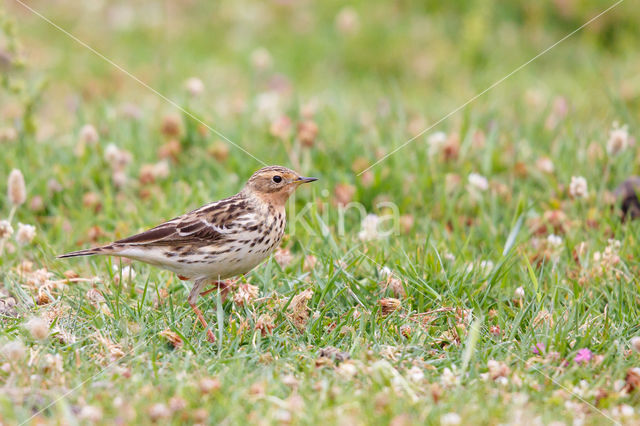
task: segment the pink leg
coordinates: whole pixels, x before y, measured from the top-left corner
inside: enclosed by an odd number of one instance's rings
[[[191,307],[196,314],[198,319],[202,326],[206,329],[207,333],[207,340],[211,343],[215,343],[216,340],[214,335],[211,329],[208,328],[208,324],[204,318],[202,311],[198,308],[196,304],[191,302],[189,303]]]

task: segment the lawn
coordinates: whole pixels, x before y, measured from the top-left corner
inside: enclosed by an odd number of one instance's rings
[[[640,420],[640,249],[638,221],[622,220],[617,186],[639,171],[640,69],[640,10],[631,0],[481,1],[454,2],[310,1],[58,2],[6,0],[0,11],[0,424],[153,423],[250,424],[638,424]],[[58,254],[102,244],[142,231],[209,202],[235,194],[263,164],[279,164],[320,180],[300,188],[289,202],[287,233],[276,253],[229,289],[200,298],[199,305],[218,339],[210,344],[186,301],[191,284],[151,265],[104,257],[56,259]]]

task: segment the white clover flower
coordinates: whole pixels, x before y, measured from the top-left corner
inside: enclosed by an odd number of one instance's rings
[[[91,124],[85,124],[80,130],[80,140],[90,145],[93,145],[97,143],[99,139],[99,135],[95,127]]]
[[[379,217],[374,214],[369,214],[361,221],[361,230],[358,234],[358,238],[362,241],[369,241],[378,239],[381,237],[378,231],[378,225],[380,221]]]
[[[494,267],[494,263],[490,260],[483,260],[478,264],[478,268],[480,271],[480,273],[489,273]],[[469,263],[466,269],[467,273],[472,273],[475,268],[475,267],[474,263]]]
[[[281,106],[281,99],[279,93],[272,91],[268,91],[258,94],[255,99],[256,116],[271,121],[282,115]]]
[[[379,274],[381,278],[387,278],[392,276],[393,274],[392,270],[389,267],[385,266],[379,270]]]
[[[521,299],[525,297],[525,291],[523,287],[521,286],[517,288],[516,289],[514,293],[514,294],[516,298]]]
[[[572,176],[569,188],[569,194],[574,198],[583,198],[587,197],[588,193],[587,181],[584,177],[580,176]]]
[[[22,204],[26,201],[26,189],[24,177],[22,173],[19,169],[13,169],[10,174],[8,178],[8,199],[11,204],[15,206],[18,206]]]
[[[34,239],[36,234],[36,230],[35,226],[18,223],[18,230],[15,237],[16,241],[21,245],[25,245],[29,243]]]
[[[640,336],[635,336],[630,339],[631,348],[632,347],[636,352],[640,353]]]
[[[460,381],[459,377],[456,375],[454,371],[447,367],[445,367],[440,378],[440,381],[442,385],[447,386],[453,386],[457,385]]]
[[[453,426],[460,425],[462,421],[461,416],[458,414],[453,412],[449,412],[441,416],[440,420],[440,424],[443,426]]]
[[[618,123],[614,123],[613,127],[610,131],[606,146],[607,153],[610,155],[615,155],[625,150],[629,147],[630,143],[630,139],[627,125],[619,126]]]
[[[0,240],[6,239],[12,236],[14,231],[12,227],[10,222],[6,220],[1,220],[0,223]]]
[[[468,177],[468,181],[471,187],[478,190],[482,191],[486,191],[489,187],[489,184],[487,178],[479,174],[475,173],[471,173]]]
[[[250,59],[252,66],[256,69],[262,71],[271,68],[273,62],[272,57],[270,53],[265,47],[260,47],[251,52]]]
[[[550,234],[547,238],[547,242],[552,246],[557,247],[561,245],[563,241],[561,237],[554,234]]]
[[[104,157],[106,161],[110,164],[114,164],[117,162],[119,155],[119,148],[113,143],[109,143],[105,149],[104,152]]]
[[[494,263],[490,260],[484,260],[480,262],[480,269],[485,273],[487,273],[493,270],[494,268]]]
[[[130,276],[132,280],[136,277],[136,272],[130,265],[126,265],[124,266],[120,269],[119,270],[118,265],[113,265],[113,268],[116,273],[119,271],[124,279],[128,279]]]
[[[429,148],[428,152],[430,156],[433,156],[440,152],[442,148],[447,142],[447,136],[444,132],[440,131],[432,134],[427,138],[427,143],[428,141]]]
[[[201,79],[196,77],[192,77],[187,79],[185,83],[185,87],[187,91],[190,95],[195,97],[201,95],[205,89],[204,84]]]
[[[631,406],[627,404],[622,404],[619,408],[620,415],[623,417],[630,417],[634,415],[634,408]]]
[[[94,423],[101,421],[103,417],[103,413],[100,407],[90,405],[86,405],[81,408],[78,418]]]
[[[154,164],[152,170],[154,177],[159,179],[163,179],[168,177],[170,173],[170,166],[168,161],[166,160],[162,160],[157,163]]]
[[[353,34],[358,32],[360,25],[359,16],[356,10],[351,7],[347,6],[340,10],[335,19],[335,24],[338,31],[343,34]]]
[[[423,380],[425,376],[423,371],[420,367],[416,366],[413,366],[408,372],[408,376],[411,381],[415,382],[419,382]]]
[[[536,162],[536,166],[541,172],[545,173],[550,174],[554,172],[554,165],[552,161],[549,157],[540,157]]]

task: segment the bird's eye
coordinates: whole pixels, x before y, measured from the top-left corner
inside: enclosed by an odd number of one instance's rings
[[[282,181],[282,177],[278,175],[274,176],[273,175],[272,181],[276,183],[280,183]]]

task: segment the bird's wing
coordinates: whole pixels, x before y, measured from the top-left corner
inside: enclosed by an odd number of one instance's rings
[[[237,225],[246,221],[246,216],[251,213],[247,211],[247,206],[232,196],[231,198],[212,203],[178,217],[149,230],[115,242],[113,244],[119,244],[149,246],[157,246],[175,244],[209,244],[222,243],[230,239],[231,235],[236,231]]]

